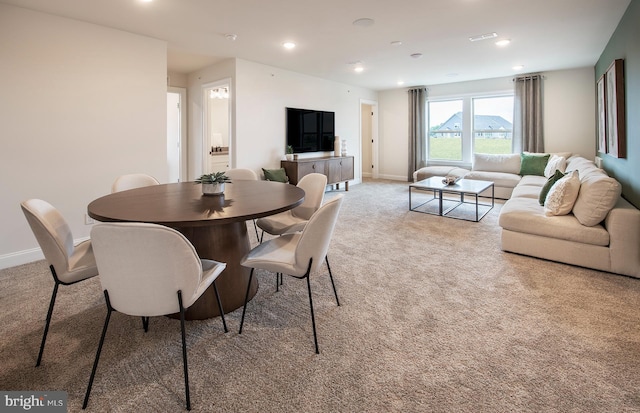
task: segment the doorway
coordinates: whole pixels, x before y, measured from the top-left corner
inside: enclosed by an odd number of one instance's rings
[[[230,100],[231,98],[230,79],[223,80],[203,85],[203,106],[203,170],[207,173],[225,171],[231,167],[231,152],[233,149],[231,143],[231,121]]]
[[[167,93],[167,151],[168,183],[181,182],[186,180],[186,131],[186,88],[169,87]]]

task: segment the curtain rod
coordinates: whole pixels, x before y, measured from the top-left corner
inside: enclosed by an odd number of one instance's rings
[[[531,80],[535,78],[545,79],[546,77],[542,74],[538,74],[530,74],[519,76],[514,77],[512,80],[513,81],[524,80]]]

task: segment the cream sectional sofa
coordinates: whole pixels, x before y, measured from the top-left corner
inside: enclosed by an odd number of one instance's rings
[[[426,179],[432,176],[444,176],[451,175],[467,179],[484,180],[494,182],[495,198],[502,199],[510,199],[513,190],[522,178],[519,174],[521,165],[521,154],[490,155],[486,154],[474,154],[473,166],[471,170],[450,166],[430,166],[422,168],[414,172],[413,177],[415,181]],[[486,196],[490,196],[490,189],[481,195]]]
[[[499,224],[502,228],[501,243],[502,250],[559,262],[640,278],[640,211],[620,196],[621,185],[586,158],[568,153],[555,154],[567,160],[563,169],[568,172],[577,170],[580,182],[579,191],[570,213],[563,215],[550,215],[540,203],[539,195],[548,177],[533,175],[520,176],[520,154],[498,155],[475,154],[472,170],[450,166],[430,166],[416,171],[413,176],[415,181],[434,176],[454,175],[474,179],[494,181],[496,198],[506,199],[499,216]]]
[[[599,270],[640,278],[640,211],[620,196],[621,185],[590,161],[575,154],[567,159],[566,172],[577,170],[580,182],[578,195],[570,213],[566,215],[549,215],[539,201],[540,192],[547,179],[541,176],[524,176],[514,189],[511,197],[502,207],[499,218],[499,224],[502,228],[501,246],[502,250]]]

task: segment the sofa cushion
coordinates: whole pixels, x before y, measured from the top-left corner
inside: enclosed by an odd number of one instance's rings
[[[579,193],[573,208],[573,213],[581,224],[588,226],[596,225],[602,222],[621,196],[621,186],[618,181],[603,174],[590,173],[581,179],[581,185]]]
[[[540,205],[544,205],[548,193],[553,185],[559,180],[565,176],[565,174],[559,170],[555,170],[555,172],[552,176],[548,178],[547,182],[545,183],[540,191],[539,196],[539,201]]]
[[[533,185],[523,185],[519,184],[514,188],[512,193],[511,198],[520,197],[525,197],[534,199],[538,199],[540,193],[541,187]]]
[[[564,173],[566,169],[566,158],[558,155],[552,154],[549,159],[544,171],[544,176],[548,178],[554,175],[555,171],[559,170],[560,172]]]
[[[500,172],[480,171],[471,171],[463,178],[468,179],[490,181],[494,182],[494,186],[498,187],[502,187],[513,188],[517,186],[521,178],[518,174]]]
[[[535,186],[539,188],[541,188],[546,183],[547,179],[543,176],[529,175],[527,175],[522,177],[520,181],[519,186]]]
[[[609,234],[601,224],[589,227],[581,224],[573,214],[558,216],[546,216],[543,207],[539,205],[537,198],[518,197],[509,199],[503,206],[499,216],[499,225],[506,230],[571,241],[601,246],[608,246],[610,241]]]
[[[519,154],[491,154],[475,153],[474,155],[472,171],[479,171],[502,172],[507,173],[518,174],[520,170],[520,165],[521,163]]]
[[[578,195],[580,188],[579,171],[573,171],[554,183],[548,193],[544,205],[544,210],[547,215],[565,215],[571,212]]]
[[[544,176],[544,172],[550,156],[549,154],[541,155],[525,153],[521,153],[521,165],[519,173],[521,175],[535,175]]]
[[[583,172],[585,172],[588,170],[598,170],[601,172],[603,171],[598,169],[593,161],[591,161],[581,156],[577,155],[573,155],[567,159],[566,172],[574,170],[578,170],[581,172],[581,176],[583,176]]]

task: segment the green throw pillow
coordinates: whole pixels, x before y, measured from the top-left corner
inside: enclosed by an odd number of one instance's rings
[[[549,154],[543,155],[537,155],[521,153],[521,164],[520,175],[533,175],[544,176],[544,171],[547,164],[550,156]]]
[[[268,181],[274,181],[286,183],[288,182],[288,178],[287,176],[284,168],[274,169],[266,169],[262,168],[265,178]]]
[[[549,177],[547,181],[543,186],[539,195],[539,201],[540,205],[544,205],[548,193],[553,185],[559,180],[567,174],[561,172],[560,170],[556,170],[553,176]]]

